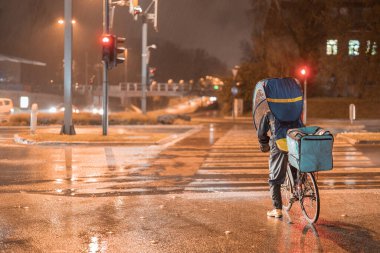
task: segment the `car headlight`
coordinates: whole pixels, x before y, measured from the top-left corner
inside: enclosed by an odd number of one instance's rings
[[[57,108],[53,107],[52,106],[49,110],[49,113],[56,113],[57,112]]]

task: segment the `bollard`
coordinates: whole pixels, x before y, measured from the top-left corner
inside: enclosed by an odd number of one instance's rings
[[[350,104],[349,107],[349,118],[352,125],[353,123],[353,121],[356,120],[356,108],[354,104]]]
[[[31,134],[35,134],[37,125],[37,118],[38,110],[38,106],[35,102],[33,105],[32,103],[31,111],[30,126],[30,130]]]

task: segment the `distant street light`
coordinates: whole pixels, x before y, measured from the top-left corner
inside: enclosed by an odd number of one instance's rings
[[[146,49],[147,53],[147,62],[146,62],[148,66],[150,59],[150,49],[157,49],[157,46],[155,44],[151,44],[153,45],[147,46],[147,51]]]
[[[233,77],[234,82],[236,79],[237,74],[240,67],[241,66],[235,65],[232,69]]]
[[[153,49],[157,49],[157,46],[154,44],[151,45],[146,48],[148,49],[152,48]]]
[[[62,19],[60,19],[56,22],[60,25],[62,25],[66,22]],[[76,20],[72,19],[71,23],[72,21],[72,24],[76,24]]]

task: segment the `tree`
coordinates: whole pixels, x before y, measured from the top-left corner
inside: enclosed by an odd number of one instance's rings
[[[241,76],[244,82],[254,84],[261,79],[248,79],[262,76],[271,77],[297,76],[296,72],[301,65],[308,65],[311,71],[309,84],[311,94],[321,95],[329,85],[336,91],[349,91],[341,94],[331,90],[327,91],[328,94],[345,95],[356,95],[361,96],[367,86],[375,87],[378,83],[379,54],[370,54],[377,50],[376,46],[380,43],[379,28],[380,2],[372,0],[344,1],[340,0],[323,1],[313,0],[298,0],[290,1],[274,0],[252,1],[250,16],[254,25],[252,29],[252,41],[249,56],[245,58],[244,64],[251,65],[247,69],[250,74]],[[348,55],[348,40],[358,38],[361,43],[360,56],[354,57]],[[326,56],[326,43],[327,39],[337,39],[339,43],[339,54],[332,56]],[[250,47],[244,45],[245,50]],[[253,88],[249,87],[247,93]]]

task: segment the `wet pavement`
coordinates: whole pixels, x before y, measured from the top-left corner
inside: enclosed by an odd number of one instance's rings
[[[357,147],[337,138],[334,147],[334,171],[318,174],[321,197],[321,214],[318,223],[312,227],[305,222],[298,203],[281,219],[266,218],[266,211],[271,207],[267,183],[267,155],[259,152],[255,135],[251,123],[218,121],[213,123],[204,123],[202,128],[182,140],[174,141],[183,132],[173,127],[160,127],[174,136],[173,141],[164,145],[129,146],[26,146],[13,143],[12,138],[14,133],[27,130],[23,128],[0,128],[0,251],[7,252],[380,252],[379,220],[380,216],[380,173],[379,146]]]

